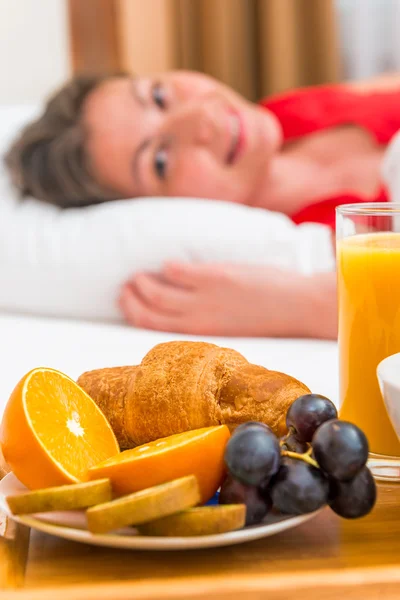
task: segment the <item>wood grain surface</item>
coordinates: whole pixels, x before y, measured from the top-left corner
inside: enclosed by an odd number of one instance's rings
[[[257,600],[263,598],[270,600],[281,600],[291,597],[307,596],[307,600],[331,600],[345,595],[347,599],[371,600],[380,597],[391,600],[399,597],[400,583],[400,486],[379,486],[379,501],[372,514],[361,520],[345,521],[338,518],[328,509],[300,527],[263,540],[226,548],[183,552],[132,552],[98,548],[65,541],[35,532],[32,533],[24,588],[10,592],[10,580],[4,580],[4,572],[0,576],[0,589],[8,586],[8,591],[0,592],[0,598],[39,600],[111,599],[160,600],[179,600],[185,598],[215,600]]]
[[[0,509],[0,590],[9,588],[14,589],[24,585],[26,567],[28,554],[30,533],[29,529],[15,523]],[[0,451],[0,480],[7,474],[8,468]],[[3,597],[1,590],[0,592],[0,598]]]

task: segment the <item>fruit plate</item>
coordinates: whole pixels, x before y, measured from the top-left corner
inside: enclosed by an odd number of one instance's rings
[[[313,518],[319,511],[304,515],[292,517],[280,515],[268,515],[260,525],[245,528],[240,530],[222,534],[192,537],[158,537],[140,536],[135,528],[126,528],[112,534],[94,535],[87,531],[84,511],[76,511],[45,513],[26,516],[17,516],[11,515],[6,500],[6,496],[16,494],[27,490],[11,472],[0,481],[0,510],[6,513],[15,521],[36,530],[58,537],[82,543],[107,547],[137,550],[184,550],[228,546],[247,542],[271,536],[295,527]]]

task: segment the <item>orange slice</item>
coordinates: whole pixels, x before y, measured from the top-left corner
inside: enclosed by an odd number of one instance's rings
[[[71,379],[62,373],[52,369],[40,368],[30,372],[20,381],[11,395],[5,410],[0,429],[0,443],[4,458],[18,479],[31,490],[80,482],[87,478],[88,468],[119,452],[119,447],[111,427],[101,411],[90,397]]]
[[[220,485],[224,475],[224,451],[230,435],[228,427],[224,425],[190,431],[154,441],[124,452],[93,467],[89,471],[89,479],[110,478],[115,495],[125,495],[164,483],[189,475],[195,475],[198,481],[202,502],[208,501],[215,493]]]

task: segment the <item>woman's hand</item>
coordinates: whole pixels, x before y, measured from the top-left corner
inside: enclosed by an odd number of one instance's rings
[[[219,264],[167,264],[161,274],[143,273],[137,275],[123,286],[119,301],[120,308],[128,322],[135,326],[149,329],[198,335],[235,336],[304,337],[336,338],[336,304],[335,275],[331,273],[310,277],[276,268],[264,266]]]

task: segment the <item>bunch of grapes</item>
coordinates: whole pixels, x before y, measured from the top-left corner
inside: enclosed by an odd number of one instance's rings
[[[376,484],[366,464],[369,450],[367,438],[357,426],[348,422],[339,420],[335,406],[328,398],[313,393],[299,397],[289,408],[286,418],[288,434],[280,441],[268,426],[258,422],[247,422],[237,428],[227,444],[225,459],[228,475],[221,488],[219,499],[220,504],[244,503],[247,508],[246,525],[254,525],[261,522],[271,508],[283,514],[298,515],[315,511],[327,504],[340,516],[349,519],[362,517],[370,512],[376,501]]]

